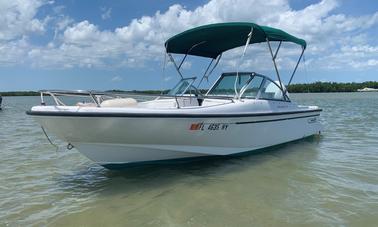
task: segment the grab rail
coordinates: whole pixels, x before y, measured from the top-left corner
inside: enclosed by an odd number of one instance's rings
[[[48,95],[52,97],[56,105],[66,106],[66,104],[59,98],[60,96],[64,97],[89,97],[98,108],[103,100],[109,98],[134,97],[148,97],[157,99],[164,98],[174,98],[177,104],[177,108],[180,108],[180,105],[178,99],[188,97],[195,97],[192,95],[179,95],[181,96],[174,95],[160,94],[156,94],[125,92],[112,92],[89,90],[40,90],[41,105],[46,105],[44,95]],[[206,95],[200,98],[219,99],[227,99],[233,101],[235,97],[227,96],[222,96]]]

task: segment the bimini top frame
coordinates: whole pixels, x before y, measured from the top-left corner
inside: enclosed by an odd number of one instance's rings
[[[198,86],[199,86],[203,79],[208,77],[214,69],[219,61],[222,53],[228,50],[241,46],[245,46],[243,54],[244,55],[246,48],[249,44],[267,42],[268,46],[279,82],[281,86],[282,91],[286,93],[281,79],[275,59],[281,46],[282,42],[289,42],[301,45],[302,51],[293,72],[292,73],[288,85],[290,84],[299,64],[307,45],[305,40],[298,38],[279,29],[265,26],[261,26],[254,23],[242,22],[234,22],[232,23],[225,23],[211,24],[198,27],[185,31],[172,37],[165,42],[166,51],[181,77],[183,77],[180,71],[180,68],[188,55],[200,56],[210,58],[212,59],[207,69]],[[185,54],[185,55],[178,67],[176,63],[175,63],[171,53],[180,54]],[[274,54],[271,45],[272,41],[280,42]],[[206,74],[214,60],[217,59],[216,63],[210,73]]]

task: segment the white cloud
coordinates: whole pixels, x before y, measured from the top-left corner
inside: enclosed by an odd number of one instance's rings
[[[113,82],[118,82],[123,80],[123,78],[119,76],[115,76],[110,80]]]
[[[73,19],[67,16],[61,15],[63,16],[58,17],[56,23],[56,29],[59,31],[66,29],[69,25],[73,23],[74,21]]]
[[[161,61],[164,50],[163,44],[170,36],[196,26],[210,23],[230,21],[252,21],[257,23],[281,28],[308,41],[307,62],[313,65],[308,69],[338,69],[348,67],[355,69],[370,67],[376,67],[377,55],[377,47],[369,44],[368,30],[378,25],[378,13],[356,17],[332,13],[342,3],[335,0],[324,0],[300,10],[293,10],[287,0],[253,0],[249,1],[241,0],[213,0],[193,10],[189,10],[178,4],[173,5],[165,12],[158,11],[154,15],[133,19],[128,25],[111,30],[103,30],[88,20],[76,22],[71,18],[63,14],[64,6],[57,6],[53,8],[54,14],[49,20],[56,33],[53,40],[44,46],[37,46],[29,43],[25,36],[30,33],[40,33],[46,30],[47,19],[41,20],[36,18],[37,10],[47,1],[23,1],[19,0],[14,3],[6,2],[0,4],[0,13],[9,16],[0,18],[0,40],[11,40],[1,44],[0,52],[7,56],[6,60],[0,61],[0,65],[17,61],[17,56],[27,53],[24,62],[28,62],[34,67],[66,68],[79,67],[144,67],[148,61]],[[257,47],[249,51],[241,68],[255,67],[259,66],[271,69],[271,63],[267,55],[267,59],[255,57],[266,51],[266,47]],[[284,48],[280,53],[278,61],[287,63],[279,67],[293,66],[299,53],[299,49],[289,48]],[[236,63],[234,58],[239,56],[239,52],[233,51],[224,56],[224,63],[228,67],[233,67]],[[102,19],[108,19],[111,15],[111,8],[101,8],[102,14]],[[13,39],[23,40],[17,42]]]
[[[334,70],[337,69],[341,69],[345,70],[349,67],[350,69],[363,70],[369,68],[376,67],[378,62],[378,46],[362,45],[357,45],[353,46],[342,46],[339,51],[323,56],[317,58],[310,66],[320,69],[330,69]]]
[[[104,7],[100,8],[101,12],[102,10],[101,18],[104,20],[110,19],[111,17],[112,8],[108,8],[108,9]]]
[[[5,66],[9,66],[13,65],[22,64],[27,60],[25,57],[29,48],[30,48],[26,37],[13,41],[9,41],[6,43],[0,42],[0,65]]]
[[[45,22],[47,21],[36,19],[35,17],[37,13],[39,8],[43,5],[48,3],[47,1],[39,0],[31,1],[33,0],[14,0],[10,1],[0,1],[0,41],[7,41],[16,39],[21,38],[29,33],[38,32],[40,33],[45,31]]]
[[[181,68],[184,69],[190,69],[192,66],[192,62],[190,61],[186,61],[182,64]]]
[[[55,14],[62,14],[63,12],[66,8],[64,5],[56,5],[58,6],[54,6],[53,9],[52,9]]]
[[[101,40],[100,36],[104,36],[106,32],[100,32],[96,26],[92,24],[91,24],[87,21],[83,21],[79,23],[78,23],[71,27],[68,27],[64,32],[64,39],[65,43],[72,44],[76,44],[89,45],[94,42],[100,42]]]
[[[359,69],[365,69],[363,68],[378,66],[378,60],[376,59],[370,59],[366,61],[351,61],[350,64],[352,67]]]

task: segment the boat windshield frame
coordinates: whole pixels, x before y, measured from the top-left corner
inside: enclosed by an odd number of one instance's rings
[[[278,89],[282,90],[277,82],[273,80],[267,76],[253,72],[224,72],[226,73],[222,73],[219,77],[207,92],[204,97],[217,97],[215,96],[224,97],[228,97],[236,99],[252,99],[273,100],[277,101],[292,102],[287,94],[287,92],[283,92],[282,95],[282,99],[277,99],[261,98],[262,89],[267,80],[277,86]],[[227,94],[217,95],[211,94],[211,93],[219,84],[225,77],[229,76],[240,77],[240,75],[249,75],[250,77],[244,85],[240,87],[240,91],[237,96],[236,98],[235,96],[235,92],[232,96]],[[243,96],[247,89],[253,81],[254,77],[260,77],[263,79],[262,80],[259,87],[258,92],[255,97],[253,97]],[[233,87],[231,87],[231,90],[233,90]],[[286,90],[285,87],[283,90],[287,91]]]

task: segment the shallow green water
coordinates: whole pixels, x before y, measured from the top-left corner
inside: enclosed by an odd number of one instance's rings
[[[315,137],[264,150],[262,153],[236,158],[213,160],[186,164],[140,168],[119,172],[109,171],[92,163],[74,150],[66,152],[63,148],[58,152],[47,142],[38,125],[24,112],[31,106],[39,103],[39,97],[4,97],[5,108],[0,113],[0,171],[0,225],[20,226],[31,225],[77,225],[98,226],[107,225],[126,226],[219,226],[326,225],[374,226],[378,224],[378,93],[350,93],[348,94],[296,94],[291,97],[299,103],[321,106],[324,110],[322,114],[322,121],[325,129],[321,137]]]

